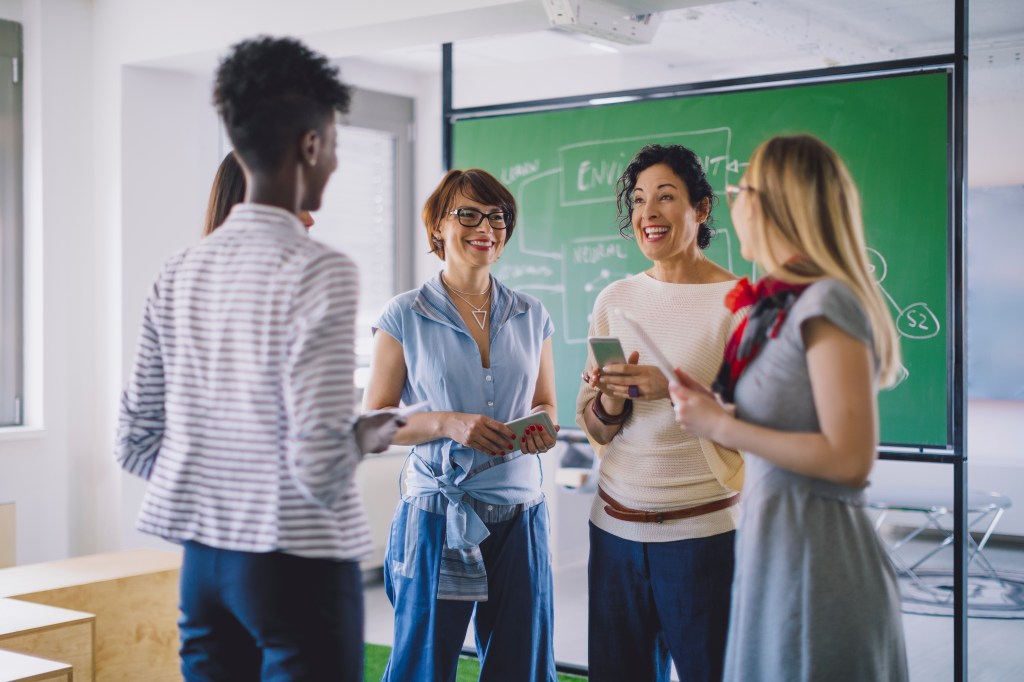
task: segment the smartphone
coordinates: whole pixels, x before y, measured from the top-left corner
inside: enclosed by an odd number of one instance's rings
[[[638,322],[622,309],[614,309],[613,314],[619,317],[621,321],[627,325],[636,337],[640,340],[642,345],[654,361],[655,366],[659,368],[669,383],[678,383],[679,381],[675,374],[673,366]]]
[[[528,426],[536,424],[542,426],[551,437],[556,437],[556,430],[547,412],[542,411],[506,423],[506,426],[512,430],[515,434],[515,445],[519,444]]]
[[[598,369],[610,364],[626,364],[626,358],[619,339],[615,337],[589,337],[588,341]]]

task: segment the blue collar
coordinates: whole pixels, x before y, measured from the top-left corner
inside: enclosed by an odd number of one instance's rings
[[[468,335],[469,331],[442,282],[440,272],[421,287],[412,305],[412,310],[423,317],[448,326]],[[492,341],[504,325],[513,318],[528,311],[529,303],[515,291],[507,287],[492,276],[490,280],[492,289],[490,317],[491,322],[490,337]]]

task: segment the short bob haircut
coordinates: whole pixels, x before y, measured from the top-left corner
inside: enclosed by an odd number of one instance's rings
[[[669,145],[647,144],[632,159],[619,179],[617,185],[617,206],[620,234],[627,239],[633,237],[632,223],[633,201],[633,194],[639,174],[650,167],[662,163],[668,166],[686,185],[689,201],[693,207],[699,208],[704,200],[707,200],[707,218],[698,227],[697,242],[700,249],[707,249],[715,233],[711,226],[713,220],[712,211],[718,201],[699,159],[693,151],[681,145]]]
[[[307,131],[314,130],[323,135],[327,125],[333,125],[333,115],[347,113],[350,103],[350,90],[338,79],[338,69],[325,58],[294,39],[263,36],[235,44],[229,55],[222,60],[216,72],[213,100],[241,163],[250,171],[272,173],[279,168],[289,147],[296,145]]]
[[[202,237],[207,236],[214,232],[226,219],[232,207],[244,200],[246,189],[246,181],[244,173],[233,152],[229,152],[222,161],[216,172],[209,199]]]
[[[507,244],[513,233],[517,216],[515,200],[510,191],[488,172],[477,167],[463,170],[455,169],[449,171],[424,205],[422,216],[431,253],[437,255],[441,260],[445,259],[443,240],[435,238],[434,233],[440,231],[443,222],[456,207],[454,204],[458,193],[481,204],[495,206],[506,215],[506,225],[503,243]]]

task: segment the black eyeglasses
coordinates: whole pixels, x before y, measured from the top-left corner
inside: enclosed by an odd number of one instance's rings
[[[449,215],[455,215],[460,223],[463,227],[471,228],[479,226],[486,217],[492,229],[499,230],[507,229],[507,217],[505,212],[497,211],[486,214],[478,210],[471,208],[459,208],[449,212]]]
[[[736,185],[728,184],[725,189],[725,193],[727,202],[730,206],[733,205],[743,191],[750,191],[756,193],[756,189],[748,185]]]

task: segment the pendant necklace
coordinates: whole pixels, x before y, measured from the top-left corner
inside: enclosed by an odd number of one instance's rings
[[[490,301],[490,295],[491,285],[490,280],[487,287],[483,292],[472,293],[470,292],[463,292],[453,287],[442,276],[442,280],[446,287],[457,297],[469,305],[472,310],[472,314],[481,330],[484,330],[488,313],[488,308]],[[465,298],[463,294],[470,296],[479,296],[487,294],[487,298],[481,306],[477,306]]]

